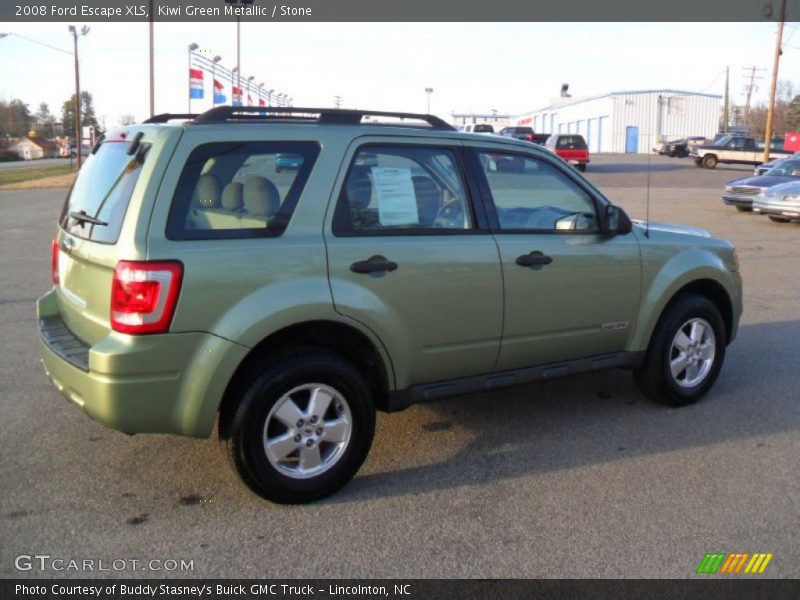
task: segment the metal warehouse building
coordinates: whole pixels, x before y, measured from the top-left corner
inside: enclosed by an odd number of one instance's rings
[[[721,96],[668,89],[614,92],[599,96],[582,99],[563,98],[547,107],[511,119],[515,124],[531,126],[536,133],[578,133],[584,136],[591,152],[636,153],[646,153],[663,140],[702,135],[711,139],[718,130],[721,111]]]

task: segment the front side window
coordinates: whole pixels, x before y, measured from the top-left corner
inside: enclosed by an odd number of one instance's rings
[[[287,226],[319,152],[319,145],[313,142],[226,142],[201,145],[193,150],[184,167],[173,200],[168,219],[167,234],[168,239],[198,239],[279,236]]]
[[[451,149],[414,146],[380,147],[368,146],[360,149],[353,160],[339,198],[333,224],[335,234],[340,235],[423,232],[431,233],[472,230],[474,221],[456,157]]]
[[[579,231],[592,232],[599,230],[594,203],[591,196],[559,169],[545,162],[521,155],[481,152],[479,158],[491,195],[500,230],[525,230],[559,232]]]

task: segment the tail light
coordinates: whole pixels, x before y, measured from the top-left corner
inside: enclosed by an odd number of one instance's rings
[[[51,243],[51,278],[54,285],[59,285],[59,244],[57,239],[53,239]]]
[[[182,281],[183,268],[181,263],[175,261],[149,262],[120,261],[116,267],[112,284],[110,322],[113,330],[129,334],[164,333],[168,331],[175,311]]]

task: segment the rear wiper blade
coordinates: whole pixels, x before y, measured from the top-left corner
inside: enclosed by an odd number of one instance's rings
[[[103,226],[107,226],[108,223],[88,214],[83,210],[76,212],[70,212],[68,217],[72,218],[81,223],[90,223],[94,225]]]

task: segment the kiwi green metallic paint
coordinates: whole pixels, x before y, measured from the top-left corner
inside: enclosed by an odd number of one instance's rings
[[[87,370],[71,365],[43,339],[40,352],[45,369],[60,391],[100,423],[128,433],[165,432],[200,437],[209,436],[225,396],[249,356],[274,334],[308,323],[333,323],[366,339],[385,376],[386,394],[428,384],[601,355],[645,352],[665,308],[686,286],[717,290],[732,341],[742,309],[741,283],[732,247],[727,242],[673,229],[652,227],[648,238],[638,225],[626,233],[502,233],[481,225],[459,234],[338,236],[332,230],[333,215],[351,160],[360,146],[374,143],[447,147],[458,153],[473,148],[515,151],[555,165],[591,193],[600,212],[609,202],[600,191],[556,158],[533,145],[510,139],[383,125],[333,125],[281,122],[267,124],[162,124],[125,127],[127,140],[140,131],[150,150],[128,204],[117,243],[102,244],[58,230],[56,242],[71,249],[59,254],[60,283],[38,301],[39,318],[59,317],[77,341],[88,346]],[[286,229],[278,236],[198,240],[168,239],[165,228],[183,168],[195,147],[212,142],[264,141],[317,143],[320,150]],[[115,266],[120,261],[180,261],[184,274],[169,332],[152,335],[127,335],[113,330],[109,321],[110,293]],[[368,275],[354,273],[350,266],[377,254],[399,264],[397,271]],[[520,268],[514,258],[538,249],[554,258],[553,264],[542,269]],[[474,182],[468,182],[472,205],[483,202]],[[461,177],[470,181],[478,175],[466,168]]]

